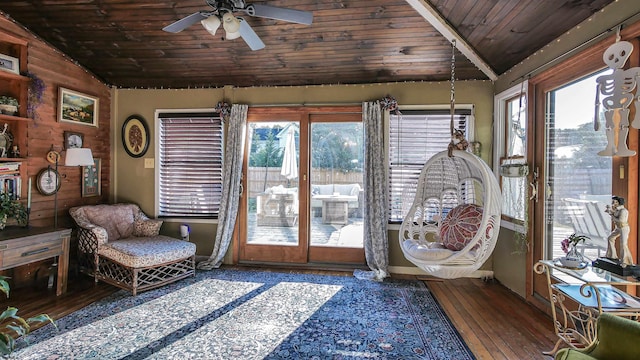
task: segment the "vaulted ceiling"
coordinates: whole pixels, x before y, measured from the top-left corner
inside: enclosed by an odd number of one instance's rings
[[[451,43],[436,29],[444,27],[459,36],[459,45],[465,45],[477,58],[456,50],[456,79],[489,79],[488,73],[501,74],[615,0],[320,0],[258,1],[254,3],[313,12],[313,24],[303,25],[241,14],[267,47],[253,52],[242,39],[226,40],[222,30],[213,36],[197,23],[178,33],[164,32],[163,27],[198,11],[211,9],[204,0],[1,0],[0,11],[64,53],[108,84],[128,88],[191,88],[195,87],[304,85],[418,81],[442,81],[450,78]],[[433,18],[442,20],[433,25]]]

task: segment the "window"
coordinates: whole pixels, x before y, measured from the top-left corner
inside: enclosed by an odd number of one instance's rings
[[[526,164],[527,122],[526,102],[527,96],[527,80],[496,96],[495,104],[496,114],[495,145],[496,161],[495,166],[507,165]],[[509,177],[501,175],[500,179],[503,202],[502,206],[503,218],[508,221],[502,223],[506,225],[508,223],[524,225],[527,211],[527,176]]]
[[[159,131],[158,142],[159,146],[158,155],[158,215],[165,217],[217,217],[220,205],[222,189],[223,141],[223,125],[219,115],[212,112],[179,113],[159,112],[158,117]]]
[[[589,236],[590,239],[579,245],[580,253],[590,260],[595,260],[607,251],[607,238],[611,230],[611,217],[605,212],[606,206],[610,205],[612,196],[621,194],[614,191],[613,172],[613,156],[599,156],[599,152],[607,148],[607,136],[605,131],[594,131],[594,113],[593,94],[596,94],[597,78],[602,75],[612,73],[606,69],[572,81],[546,93],[546,131],[548,135],[544,144],[546,153],[545,183],[550,191],[544,202],[546,217],[554,221],[548,221],[544,259],[553,259],[564,255],[560,241],[572,233]],[[605,123],[604,107],[600,106],[597,119],[602,127]]]
[[[446,150],[451,139],[450,123],[451,117],[449,110],[402,110],[402,115],[390,114],[389,143],[389,221],[397,223],[402,221],[410,208],[415,197],[416,187],[420,173],[424,165],[432,156],[441,151]],[[469,134],[472,128],[472,109],[457,109],[454,116],[454,128],[465,131],[465,136],[470,142]]]

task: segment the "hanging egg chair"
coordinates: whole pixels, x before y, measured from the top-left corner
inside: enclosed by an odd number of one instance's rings
[[[431,275],[442,278],[454,278],[470,276],[484,264],[495,248],[500,225],[502,199],[499,185],[495,176],[487,164],[477,156],[464,150],[469,146],[463,136],[463,132],[454,128],[455,94],[455,39],[452,43],[451,68],[451,123],[450,127],[452,139],[449,149],[436,154],[427,161],[422,170],[418,180],[415,197],[411,207],[401,225],[399,235],[400,246],[406,258],[421,269]]]
[[[481,267],[494,250],[498,235],[502,201],[499,184],[491,170],[483,160],[469,152],[454,150],[449,158],[447,150],[438,153],[428,160],[421,172],[417,185],[415,199],[400,228],[399,237],[400,246],[406,258],[414,264],[429,274],[441,278],[455,278],[469,276]]]

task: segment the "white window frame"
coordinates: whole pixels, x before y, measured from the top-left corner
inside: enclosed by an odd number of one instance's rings
[[[528,113],[526,108],[529,104],[528,87],[528,80],[523,81],[494,96],[494,136],[493,153],[495,154],[493,164],[494,171],[498,179],[501,180],[500,171],[500,159],[506,157],[506,142],[508,137],[504,136],[506,129],[506,105],[507,101],[521,94],[525,96],[526,101],[523,109],[526,115]],[[514,231],[525,234],[526,230],[526,226],[504,218],[501,222],[501,226]],[[530,129],[526,129],[528,138]]]
[[[462,110],[468,110],[470,113],[466,127],[466,135],[469,142],[475,141],[475,106],[472,104],[456,104],[455,109],[459,111]],[[405,111],[450,111],[450,104],[445,105],[409,105],[399,106],[400,112]],[[390,152],[390,141],[391,121],[390,117],[385,116],[386,128],[385,141],[386,155],[387,157],[386,176],[389,181],[388,187],[390,190],[392,185],[389,179],[389,169],[391,165]],[[390,229],[399,228],[400,225],[397,220],[391,220],[391,203],[389,203],[389,207],[387,217]],[[448,143],[451,137],[447,137],[446,142]],[[446,150],[446,148],[440,150]]]
[[[161,123],[160,114],[169,114],[173,113],[178,114],[192,114],[215,113],[217,109],[211,108],[203,108],[199,109],[156,109],[155,114],[155,133],[154,137],[157,144],[155,154],[155,171],[154,175],[155,180],[155,184],[159,184],[155,188],[155,213],[166,221],[188,221],[192,223],[217,223],[218,219],[218,213],[212,216],[202,215],[169,216],[161,214],[160,205],[160,172],[161,168],[160,155],[161,151],[160,147],[161,141]],[[222,159],[220,160],[224,161],[225,126],[223,122],[222,127]],[[223,165],[221,163],[221,171]]]

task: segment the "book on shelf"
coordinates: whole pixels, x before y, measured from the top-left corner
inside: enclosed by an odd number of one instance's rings
[[[11,171],[15,172],[20,170],[19,169],[21,164],[20,162],[0,162],[0,172],[4,172]]]
[[[0,192],[8,194],[11,198],[20,200],[21,188],[21,178],[18,176],[9,176],[3,175],[5,176],[0,176]]]

